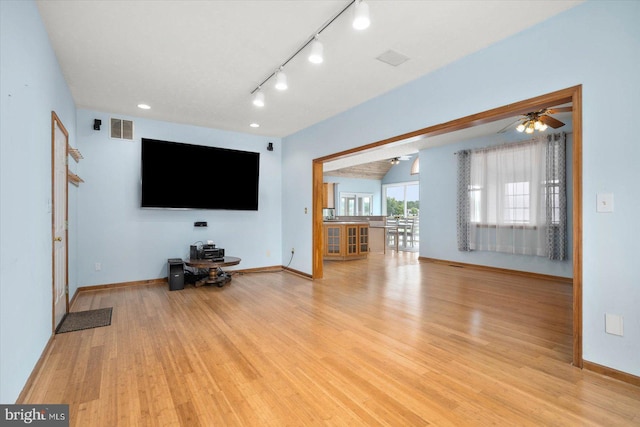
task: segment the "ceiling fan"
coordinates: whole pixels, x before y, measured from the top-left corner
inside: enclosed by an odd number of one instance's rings
[[[393,165],[395,165],[399,164],[400,161],[404,161],[412,159],[411,158],[411,156],[405,156],[407,155],[403,156],[401,156],[392,158],[388,161]]]
[[[566,125],[563,122],[551,116],[551,115],[563,112],[568,112],[572,111],[572,106],[565,106],[567,107],[545,108],[537,111],[524,114],[518,119],[499,131],[497,133],[503,133],[516,123],[520,122],[516,128],[517,132],[524,132],[530,134],[536,130],[541,132],[546,130],[549,126],[555,129]]]

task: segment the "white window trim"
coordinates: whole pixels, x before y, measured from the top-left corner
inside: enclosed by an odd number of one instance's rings
[[[342,201],[343,197],[352,197],[356,199],[356,211],[353,216],[371,216],[373,211],[373,207],[374,195],[373,193],[346,192],[339,192],[339,215],[345,216],[349,216],[348,214],[342,211]],[[357,200],[365,197],[370,198],[370,213],[364,213],[358,212],[358,205]]]
[[[406,216],[407,210],[407,186],[415,185],[419,185],[419,181],[407,181],[405,182],[396,183],[388,184],[384,184],[382,187],[382,215],[387,217],[387,189],[391,187],[404,187],[403,200],[404,198],[404,211]]]

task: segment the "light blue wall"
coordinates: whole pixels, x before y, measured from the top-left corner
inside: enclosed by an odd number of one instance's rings
[[[151,120],[138,117],[116,116],[134,121],[134,141],[111,139],[109,133],[110,114],[79,109],[77,113],[77,130],[78,146],[84,157],[79,166],[79,175],[86,181],[80,186],[78,205],[79,214],[78,243],[79,251],[77,265],[79,286],[117,283],[166,277],[166,263],[168,258],[188,258],[189,245],[197,241],[213,240],[217,247],[224,248],[226,254],[243,258],[239,267],[243,269],[282,265],[281,231],[281,143],[279,139]],[[142,137],[186,143],[260,152],[259,211],[192,210],[140,209],[140,150]],[[202,197],[215,197],[215,185],[232,185],[212,164],[211,168],[212,180],[211,194]],[[93,131],[93,119],[102,119],[102,131]],[[194,221],[208,221],[208,228],[195,228]],[[274,151],[267,151],[268,142],[274,142]],[[95,263],[101,263],[101,270],[96,272]]]
[[[373,194],[373,211],[371,215],[381,215],[381,180],[363,179],[342,177],[324,176],[324,182],[335,183],[337,184],[336,205],[336,215],[340,215],[339,210],[339,192],[354,193],[368,193]]]
[[[55,110],[70,134],[70,145],[75,146],[75,107],[34,2],[4,1],[0,2],[0,213],[0,403],[14,403],[42,352],[52,332],[52,251],[51,180],[51,111]],[[76,188],[70,185],[70,223],[75,221]],[[73,233],[70,233],[70,260],[76,257]],[[76,279],[73,269],[69,274],[72,284]]]
[[[469,115],[579,84],[583,84],[583,181],[584,203],[581,207],[583,215],[583,303],[584,359],[640,376],[640,270],[636,267],[638,255],[637,238],[640,234],[640,223],[637,218],[640,207],[640,188],[637,184],[640,153],[637,132],[633,126],[611,127],[611,123],[635,123],[637,113],[637,101],[640,97],[640,2],[614,1],[603,2],[589,1],[525,31],[341,114],[284,139],[283,174],[283,248],[295,245],[300,249],[292,267],[308,273],[312,272],[312,220],[302,209],[311,205],[312,186],[311,165],[314,159]],[[604,333],[604,313],[618,314],[624,317],[624,338]],[[616,213],[599,215],[594,209],[597,192],[614,192]],[[529,46],[535,46],[535,54],[523,54]]]
[[[420,255],[424,257],[511,269],[563,277],[573,277],[572,228],[572,166],[571,134],[568,135],[567,152],[568,203],[569,259],[565,261],[552,261],[542,257],[517,255],[484,251],[461,252],[457,250],[456,224],[457,220],[457,159],[454,153],[460,150],[479,148],[531,138],[522,139],[520,133],[513,132],[489,136],[424,150],[420,152],[422,170],[420,184],[421,211],[420,222]],[[570,131],[569,125],[562,130]]]

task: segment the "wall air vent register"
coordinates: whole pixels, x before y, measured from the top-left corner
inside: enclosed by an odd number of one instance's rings
[[[111,118],[110,123],[110,134],[111,138],[120,139],[133,140],[134,130],[133,121],[115,118]]]

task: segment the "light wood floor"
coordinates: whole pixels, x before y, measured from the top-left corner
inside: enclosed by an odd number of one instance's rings
[[[640,388],[571,366],[571,285],[418,262],[415,252],[384,256],[373,254],[368,260],[325,263],[325,280],[311,281],[285,272],[236,275],[229,286],[192,288],[171,292],[164,286],[142,286],[81,293],[71,311],[113,306],[112,326],[57,335],[51,351],[23,403],[70,403],[71,426],[148,426],[171,425],[197,426],[408,425],[605,426],[640,425]]]

